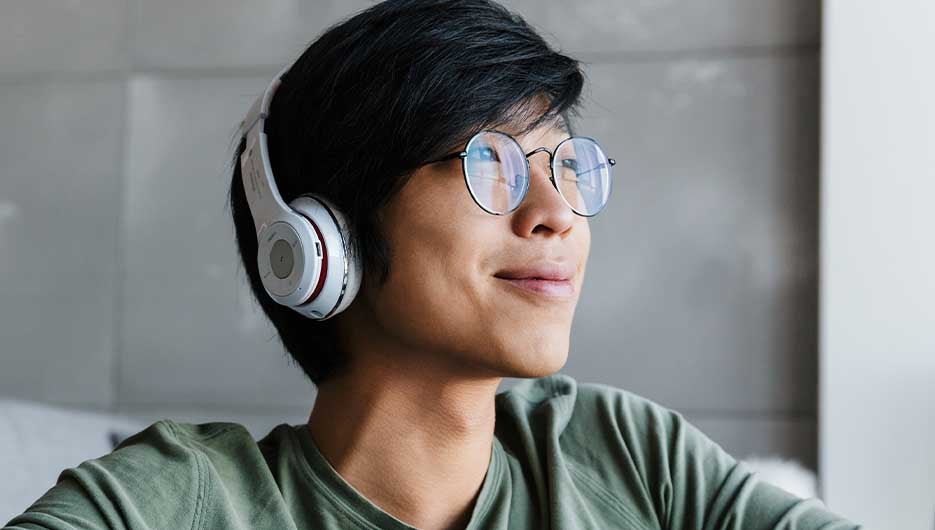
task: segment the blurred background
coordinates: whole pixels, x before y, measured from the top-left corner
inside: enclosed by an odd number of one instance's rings
[[[931,233],[935,195],[935,81],[930,54],[935,44],[935,6],[926,2],[779,0],[505,1],[557,47],[583,61],[587,80],[581,133],[598,138],[617,162],[614,195],[605,212],[591,220],[592,250],[565,371],[580,381],[620,386],[678,411],[738,459],[781,458],[833,509],[873,528],[930,529],[935,523],[935,259]],[[52,485],[59,470],[108,452],[108,444],[163,417],[184,421],[237,421],[262,438],[275,424],[306,422],[316,391],[287,359],[272,327],[251,299],[236,253],[227,202],[231,137],[255,97],[328,26],[372,2],[292,0],[3,0],[0,4],[0,251],[0,465],[0,472],[18,479],[1,488],[0,522],[20,512]]]

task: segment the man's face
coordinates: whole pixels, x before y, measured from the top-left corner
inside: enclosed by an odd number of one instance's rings
[[[528,193],[518,209],[501,217],[484,212],[472,199],[464,181],[460,159],[422,166],[384,209],[382,226],[391,251],[389,274],[385,285],[375,286],[372,275],[366,275],[359,302],[367,304],[381,332],[403,349],[441,357],[459,366],[507,377],[538,377],[557,372],[567,361],[571,323],[583,280],[590,243],[588,219],[572,212],[549,180],[549,153],[542,152],[529,156],[530,178]],[[516,138],[525,153],[543,145],[552,151],[568,132],[549,124]],[[567,275],[567,281],[544,281],[534,277]]]

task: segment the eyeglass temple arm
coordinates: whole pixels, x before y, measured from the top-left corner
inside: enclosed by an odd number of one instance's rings
[[[460,152],[456,152],[449,154],[437,159],[428,162],[425,164],[432,164],[457,158],[463,158],[467,156],[467,151],[462,151]]]

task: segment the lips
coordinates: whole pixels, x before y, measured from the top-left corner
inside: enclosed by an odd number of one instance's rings
[[[510,286],[521,290],[526,293],[544,296],[550,298],[570,298],[574,293],[574,286],[571,280],[575,272],[575,267],[569,263],[546,262],[537,264],[505,269],[493,275]]]
[[[549,262],[539,264],[522,266],[499,271],[494,276],[501,279],[520,280],[524,279],[547,280],[559,281],[562,280],[569,280],[574,276],[575,268],[572,264],[568,263]]]

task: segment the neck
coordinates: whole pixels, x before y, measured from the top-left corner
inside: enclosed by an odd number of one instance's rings
[[[461,529],[467,524],[490,463],[495,421],[494,399],[501,378],[486,374],[470,374],[452,364],[452,356],[439,353],[418,354],[384,345],[355,344],[349,370],[320,384],[308,425],[312,438],[334,469],[350,484],[380,508],[412,526],[428,529]]]

